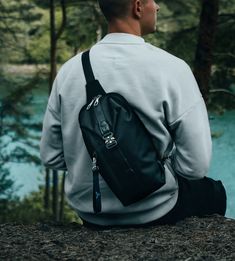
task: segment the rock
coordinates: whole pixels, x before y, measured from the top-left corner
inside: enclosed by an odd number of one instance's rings
[[[192,217],[180,222],[173,226],[154,226],[143,228],[113,228],[101,230],[90,229],[79,225],[63,224],[56,226],[52,224],[20,225],[22,224],[4,224],[0,225],[0,260],[87,260],[146,260],[174,260],[194,261],[235,260],[235,220],[217,216],[201,218]]]

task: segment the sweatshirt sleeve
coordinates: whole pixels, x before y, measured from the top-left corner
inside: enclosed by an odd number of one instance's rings
[[[66,164],[64,159],[63,146],[63,142],[61,129],[60,106],[60,102],[57,89],[58,89],[58,78],[56,78],[54,82],[44,118],[43,124],[43,128],[42,133],[40,145],[40,155],[42,162],[46,167],[51,168],[57,170],[67,170]]]
[[[169,105],[167,111],[167,116],[169,128],[175,146],[171,156],[172,167],[176,173],[189,179],[197,179],[202,178],[207,175],[209,169],[212,151],[212,146],[210,129],[207,109],[194,76],[189,66],[185,62],[178,64],[178,68],[175,68],[175,76],[170,83],[170,90],[168,94]]]
[[[202,178],[207,175],[210,164],[212,147],[211,137],[208,116],[205,104],[202,98],[201,101],[198,102],[193,106],[171,125],[172,133],[175,144],[175,148],[173,152],[171,157],[172,163],[173,168],[175,172],[184,177],[190,179],[197,179]]]

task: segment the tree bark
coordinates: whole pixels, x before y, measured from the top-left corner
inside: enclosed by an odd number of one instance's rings
[[[49,88],[49,95],[52,89],[53,83],[57,73],[57,65],[56,61],[57,55],[57,42],[64,30],[66,25],[66,9],[65,0],[61,0],[62,20],[60,27],[56,33],[55,11],[55,2],[54,0],[50,0],[50,45],[51,43],[50,52],[50,67]],[[53,181],[52,202],[52,206],[53,214],[55,221],[59,221],[59,201],[58,180],[58,172],[54,170],[53,171]],[[50,188],[46,186],[45,194],[45,198],[49,197],[50,192]],[[49,176],[46,176],[46,183],[47,185],[47,179],[49,179]]]
[[[55,170],[53,170],[53,183],[52,200],[52,205],[54,221],[58,222],[59,220],[59,199],[58,182],[58,172]]]
[[[55,78],[57,71],[56,57],[57,51],[57,39],[56,35],[55,18],[55,5],[54,0],[50,0],[50,70],[49,93],[50,93],[52,88],[53,82]]]
[[[54,0],[50,0],[50,66],[49,85],[49,95],[50,93],[52,88],[53,82],[55,78],[57,69],[56,64],[56,34],[55,29],[56,31],[55,24],[55,5]],[[48,209],[49,207],[50,193],[50,170],[47,168],[46,167],[45,184],[44,201],[44,205],[45,209]],[[53,197],[53,201],[54,203],[54,199]],[[52,198],[54,195],[53,193]]]
[[[45,184],[44,202],[44,207],[47,211],[49,209],[50,195],[50,171],[47,167],[46,169]]]
[[[49,81],[50,85],[49,92],[50,93],[52,88],[53,82],[56,76],[57,72],[57,65],[56,61],[57,51],[57,42],[60,37],[62,34],[65,28],[67,20],[66,9],[65,0],[61,0],[60,2],[61,4],[62,16],[62,20],[59,30],[58,28],[58,32],[56,32],[55,17],[55,4],[54,0],[50,0],[50,42],[51,46],[50,51],[50,83]]]
[[[195,55],[194,74],[202,94],[205,101],[207,102],[208,100],[210,76],[211,76],[212,57],[212,53],[216,29],[218,15],[219,5],[219,0],[202,0],[202,8],[200,18],[199,31],[198,42]]]
[[[64,171],[63,173],[61,187],[61,196],[60,207],[60,211],[59,220],[61,221],[63,220],[64,212],[64,191],[65,177],[66,173]]]
[[[59,29],[57,34],[56,35],[56,40],[58,40],[62,34],[65,28],[67,20],[67,16],[66,9],[65,0],[61,0],[60,2],[61,6],[62,16],[62,21]]]

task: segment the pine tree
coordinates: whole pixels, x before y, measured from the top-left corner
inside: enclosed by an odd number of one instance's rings
[[[8,1],[0,0],[0,53],[1,63],[5,62],[11,62],[13,58],[13,60],[19,62],[23,60],[30,60],[30,54],[27,48],[30,37],[33,31],[37,31],[38,27],[37,21],[41,19],[41,14],[35,5],[28,0],[24,0],[20,1],[14,0]]]
[[[37,150],[37,146],[35,142],[38,138],[38,137],[30,131],[34,130],[39,131],[41,128],[41,124],[35,123],[31,121],[31,114],[27,106],[31,101],[30,91],[38,80],[36,76],[28,83],[20,84],[14,81],[5,79],[4,75],[1,75],[1,82],[4,86],[8,86],[9,90],[5,91],[5,95],[2,94],[0,98],[0,214],[3,221],[6,219],[8,208],[7,202],[15,199],[15,193],[17,190],[12,179],[9,177],[10,173],[8,167],[10,163],[23,163],[30,162],[39,165],[40,161],[36,152]],[[34,147],[35,153],[31,153]]]

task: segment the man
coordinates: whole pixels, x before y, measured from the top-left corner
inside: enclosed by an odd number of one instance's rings
[[[108,22],[109,33],[99,42],[92,47],[90,53],[91,63],[95,76],[100,82],[106,92],[117,92],[124,96],[132,106],[152,136],[153,142],[161,157],[166,159],[165,168],[166,184],[161,188],[144,199],[127,207],[123,206],[110,189],[102,178],[100,182],[102,201],[102,212],[94,215],[92,203],[92,180],[91,161],[84,143],[78,121],[78,116],[81,109],[86,103],[85,81],[80,54],[72,58],[62,67],[55,80],[46,111],[41,142],[41,157],[43,162],[47,167],[59,170],[68,170],[65,185],[65,190],[69,203],[86,223],[104,226],[111,225],[137,225],[159,223],[173,223],[188,216],[195,215],[199,216],[216,213],[224,215],[226,207],[226,195],[222,183],[205,177],[208,171],[211,155],[211,138],[206,108],[193,75],[188,65],[180,59],[168,53],[145,42],[141,36],[154,32],[156,28],[156,20],[159,7],[153,0],[98,0],[100,7]]]

